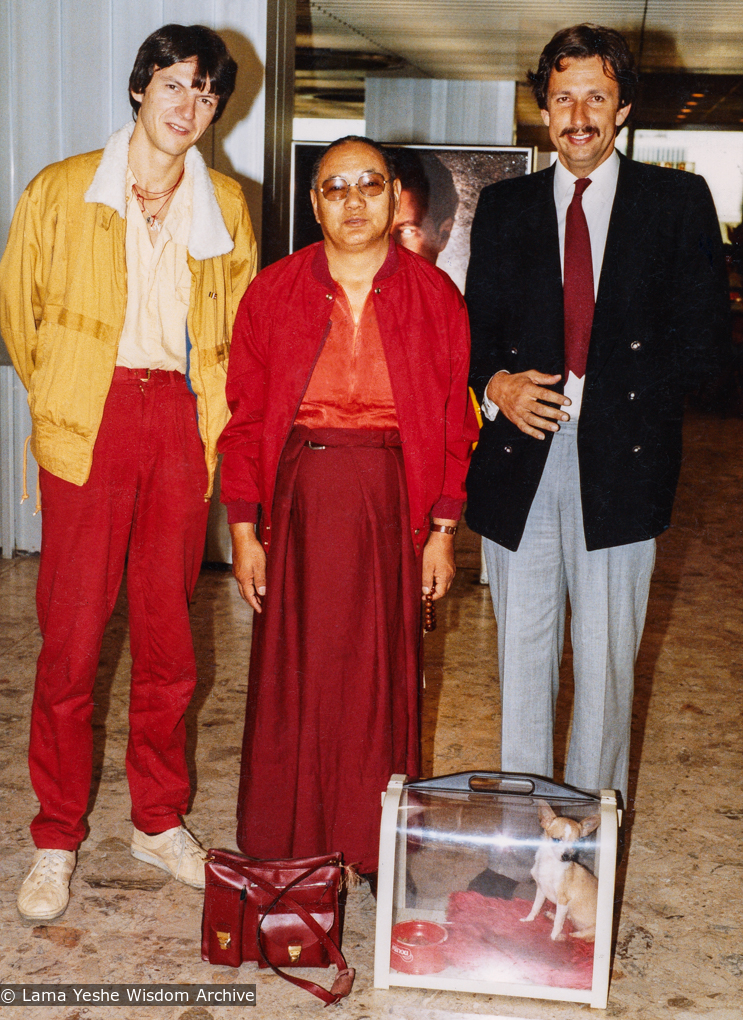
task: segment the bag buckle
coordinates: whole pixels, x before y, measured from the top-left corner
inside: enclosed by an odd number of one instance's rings
[[[229,932],[215,931],[215,934],[219,943],[221,951],[225,951],[231,943],[231,933]]]
[[[289,958],[292,963],[296,963],[300,956],[303,948],[301,943],[295,943],[289,943],[287,947]]]

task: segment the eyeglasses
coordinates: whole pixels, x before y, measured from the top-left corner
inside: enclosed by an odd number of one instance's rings
[[[325,199],[329,201],[342,201],[346,199],[352,187],[357,187],[360,194],[365,197],[376,197],[382,194],[386,185],[392,178],[386,180],[380,172],[369,172],[361,175],[356,184],[349,184],[343,177],[331,177],[320,184],[320,190]]]

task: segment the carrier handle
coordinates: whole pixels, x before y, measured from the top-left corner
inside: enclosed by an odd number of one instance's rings
[[[600,801],[599,795],[557,783],[548,778],[532,774],[501,772],[473,771],[452,774],[445,776],[405,783],[406,789],[514,795],[528,797],[532,796],[570,800],[584,800]]]

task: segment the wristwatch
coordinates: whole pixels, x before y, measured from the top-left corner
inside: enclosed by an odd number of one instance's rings
[[[453,536],[457,534],[458,527],[454,526],[439,524],[433,524],[429,527],[431,532],[437,532]]]

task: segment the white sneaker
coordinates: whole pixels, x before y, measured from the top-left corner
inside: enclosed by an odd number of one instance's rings
[[[195,888],[205,889],[204,865],[207,854],[185,827],[177,826],[151,837],[135,828],[131,845],[131,854],[137,859],[169,872],[175,879]]]
[[[76,852],[56,849],[37,849],[34,856],[33,864],[20,889],[17,901],[17,908],[23,918],[30,921],[46,921],[54,919],[62,915],[68,906],[70,879],[76,865]]]

